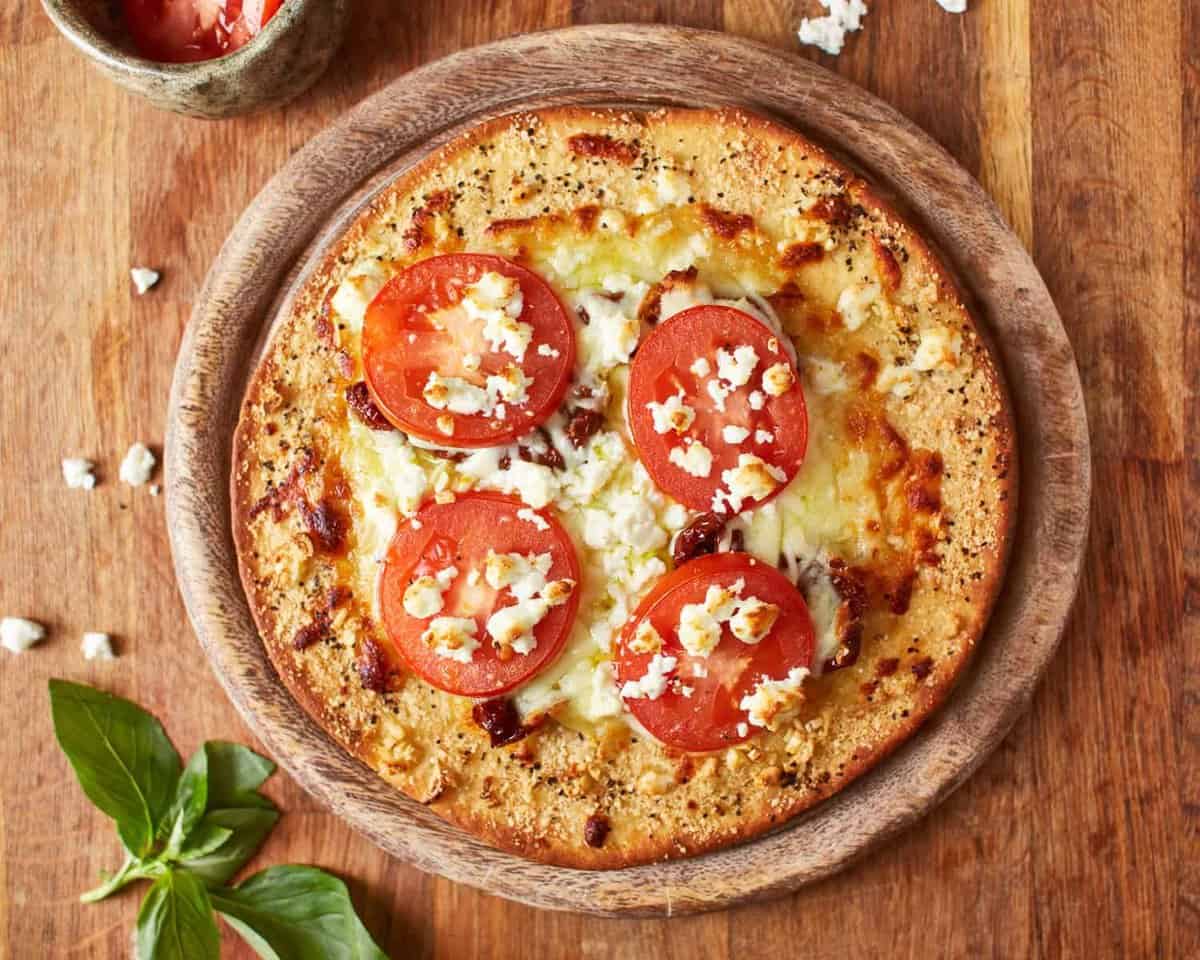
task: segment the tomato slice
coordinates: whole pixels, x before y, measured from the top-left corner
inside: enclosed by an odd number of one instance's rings
[[[124,0],[124,16],[130,35],[138,52],[145,57],[163,62],[191,62],[219,57],[238,49],[254,38],[279,8],[281,0]]]
[[[508,691],[550,664],[559,654],[574,622],[579,596],[579,563],[570,537],[548,511],[530,511],[520,500],[499,494],[482,492],[459,495],[452,503],[427,502],[414,517],[401,525],[389,547],[380,584],[380,603],[384,629],[398,653],[413,671],[435,687],[464,696],[482,698]],[[531,630],[537,645],[525,654],[504,650],[504,656],[486,632],[489,616],[516,603],[511,587],[492,588],[483,571],[490,549],[497,554],[550,555],[550,564],[544,575],[546,581],[569,579],[575,584],[566,601],[552,607]],[[477,645],[466,663],[440,654],[422,637],[438,617],[474,620]],[[435,577],[450,566],[458,572],[445,586],[439,610],[419,618],[405,608],[405,594],[412,582],[423,576]]]
[[[423,260],[392,278],[369,305],[364,323],[362,345],[366,382],[383,414],[401,430],[445,446],[462,447],[495,446],[525,434],[555,412],[569,383],[575,360],[574,328],[559,298],[538,275],[502,257],[479,254],[450,254]],[[488,274],[515,280],[521,293],[521,313],[512,319],[523,325],[528,341],[520,358],[505,343],[485,336],[485,322],[470,315],[462,304],[469,287]],[[465,382],[476,392],[488,386],[488,377],[510,375],[515,367],[526,380],[524,400],[504,403],[503,416],[434,407],[425,393],[432,374]]]
[[[654,653],[633,651],[629,647],[644,620],[650,623],[662,639],[661,654],[678,660],[670,676],[675,678],[658,698],[625,698],[626,706],[653,736],[669,746],[692,752],[710,751],[741,742],[762,729],[748,724],[748,713],[740,708],[741,701],[763,679],[780,680],[794,667],[811,668],[814,648],[814,628],[806,603],[797,588],[779,571],[745,553],[720,553],[699,558],[663,577],[643,600],[621,632],[616,660],[616,675],[620,684],[644,677]],[[779,607],[779,614],[767,633],[757,644],[744,643],[733,635],[727,622],[721,625],[721,640],[708,656],[693,656],[682,646],[677,633],[683,606],[704,603],[709,586],[732,587],[739,579],[745,581],[741,596],[753,597]]]
[[[732,306],[702,305],[679,312],[653,330],[639,346],[629,373],[628,417],[637,451],[658,487],[693,510],[734,513],[768,501],[782,490],[801,467],[807,447],[808,422],[804,396],[794,364],[774,333],[763,322]],[[778,391],[777,375],[790,385],[776,396],[764,387],[764,377],[769,369],[771,386]],[[750,469],[744,480],[760,482],[728,484],[721,475],[733,470],[742,481],[741,469]],[[693,442],[703,445],[702,456],[689,462],[684,454]],[[675,426],[666,425],[670,404],[684,409]],[[719,366],[719,351],[725,351],[727,360],[741,361]],[[721,370],[733,371],[734,381],[721,378]],[[753,495],[735,495],[738,489],[755,491]],[[753,349],[753,367],[744,352]],[[734,384],[740,374],[748,377],[744,383]]]

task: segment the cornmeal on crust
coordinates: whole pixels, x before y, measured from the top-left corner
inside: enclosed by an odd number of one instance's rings
[[[893,750],[944,700],[969,659],[1002,581],[1016,498],[1015,445],[1008,405],[995,360],[945,268],[926,243],[857,177],[799,134],[752,115],[728,110],[664,110],[645,114],[568,107],[500,118],[470,130],[386,187],[326,256],[276,330],[247,393],[234,443],[233,520],[243,582],[270,657],[298,702],[347,749],[399,789],[490,843],[548,863],[605,869],[713,850],[775,828],[843,787]],[[586,559],[580,614],[593,629],[560,680],[516,696],[533,731],[512,745],[495,747],[471,717],[472,701],[440,691],[403,670],[378,622],[374,595],[381,538],[422,500],[500,481],[461,474],[462,463],[366,428],[347,403],[346,391],[363,378],[354,319],[387,276],[430,255],[459,251],[503,253],[539,272],[570,307],[609,283],[644,309],[668,273],[691,285],[688,296],[744,301],[777,319],[795,346],[809,408],[809,458],[779,500],[728,526],[723,538],[788,571],[805,591],[828,650],[853,664],[809,679],[798,718],[719,753],[692,755],[669,751],[612,711],[602,691],[554,699],[589,671],[602,670],[604,621],[617,621],[650,586],[637,580],[671,562],[669,546],[628,558],[585,545],[578,516],[592,501],[613,512],[618,492],[588,489],[552,502]],[[653,503],[653,524],[671,536],[685,517],[651,490],[631,462],[606,481]],[[603,430],[626,437],[620,363],[602,374],[610,393]],[[602,354],[601,333],[581,331],[581,359]]]

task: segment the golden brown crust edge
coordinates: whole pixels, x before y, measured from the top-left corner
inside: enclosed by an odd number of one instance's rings
[[[437,812],[492,844],[547,863],[580,868],[615,868],[680,854],[696,854],[723,847],[776,828],[840,790],[892,753],[943,703],[961,675],[982,632],[1002,581],[1015,517],[1016,491],[1016,450],[1010,405],[992,352],[982,364],[996,389],[1003,422],[994,424],[994,439],[1012,464],[1003,485],[1007,494],[995,519],[998,532],[985,577],[977,586],[973,622],[965,627],[965,641],[956,655],[939,660],[933,676],[919,689],[918,700],[906,720],[867,750],[855,752],[853,759],[822,784],[797,794],[790,804],[756,818],[743,817],[736,827],[694,843],[686,836],[605,850],[530,836],[526,830],[507,829],[482,816],[471,804],[434,802]],[[254,544],[249,515],[254,503],[246,464],[252,461],[258,427],[254,412],[274,368],[271,350],[252,376],[235,436],[232,478],[233,522],[241,577],[258,627],[281,678],[302,707],[352,753],[372,768],[376,758],[367,743],[347,729],[314,689],[279,636],[270,591],[259,585],[247,561]],[[961,293],[941,259],[865,182],[796,133],[764,119],[739,112],[673,109],[657,114],[665,124],[743,124],[764,136],[797,139],[826,157],[827,166],[845,171],[851,193],[865,206],[906,229],[906,243],[932,264],[947,299],[952,299],[968,324],[987,337],[963,303]],[[334,244],[297,300],[293,317],[312,309],[339,269],[338,258],[370,226],[372,217],[385,206],[388,197],[408,193],[451,154],[492,137],[513,121],[503,116],[484,124],[420,161],[373,200],[343,238]],[[593,126],[606,114],[582,107],[537,111],[542,123],[568,125],[583,123]]]

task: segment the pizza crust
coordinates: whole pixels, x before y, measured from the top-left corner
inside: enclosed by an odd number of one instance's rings
[[[1001,585],[1016,506],[1015,446],[1010,408],[994,356],[945,266],[929,246],[865,182],[800,135],[753,115],[735,111],[669,110],[647,114],[563,108],[492,120],[429,156],[379,194],[325,258],[279,326],[249,387],[235,436],[232,480],[233,526],[243,584],[272,662],[300,705],[346,749],[411,796],[491,844],[548,863],[584,868],[613,868],[708,851],[775,829],[847,785],[894,750],[944,701],[969,660]],[[314,501],[326,494],[345,418],[343,360],[321,324],[325,302],[374,237],[422,228],[428,241],[408,254],[413,259],[484,236],[493,222],[568,213],[580,205],[573,183],[557,181],[558,154],[548,148],[547,186],[529,198],[466,195],[455,212],[465,238],[437,237],[438,223],[416,216],[440,190],[454,189],[465,160],[489,144],[492,164],[520,153],[524,139],[558,146],[582,132],[598,139],[587,170],[609,195],[631,185],[631,162],[604,149],[604,138],[646,151],[686,146],[705,194],[694,199],[735,215],[750,210],[756,229],[774,236],[782,182],[778,158],[822,172],[852,206],[863,208],[864,238],[886,236],[907,253],[903,282],[925,288],[929,311],[964,333],[963,363],[943,394],[916,405],[885,399],[886,416],[913,449],[936,450],[944,463],[939,516],[954,518],[954,542],[936,565],[919,568],[908,612],[869,611],[859,662],[808,684],[809,701],[799,724],[714,755],[682,756],[616,723],[596,741],[550,720],[518,743],[494,749],[470,718],[470,702],[433,689],[412,675],[397,673],[386,695],[365,687],[363,665],[387,640],[365,614],[371,598],[357,597],[332,608],[318,642],[297,650],[296,634],[319,620],[338,582],[338,558],[323,556],[294,514],[262,508],[264,497],[293,477],[295,487]],[[603,817],[610,829],[598,848],[586,841],[588,819]],[[713,154],[732,143],[744,148],[724,164]],[[299,451],[312,450],[313,465],[295,476]],[[716,219],[713,234],[731,229]]]

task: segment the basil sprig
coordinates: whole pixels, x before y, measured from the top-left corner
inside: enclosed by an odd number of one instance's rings
[[[279,866],[264,870],[233,887],[225,884],[250,859],[279,819],[278,809],[258,789],[275,770],[274,763],[237,744],[209,740],[195,752],[185,767],[158,720],[132,702],[83,685],[52,679],[49,686],[55,733],[87,797],[114,822],[127,856],[121,867],[81,898],[85,903],[101,899],[138,879],[153,880],[139,910],[135,940],[138,960],[214,960],[219,957],[219,933],[215,917],[218,912],[260,956],[269,960],[387,960],[357,916],[343,881],[311,866]]]

